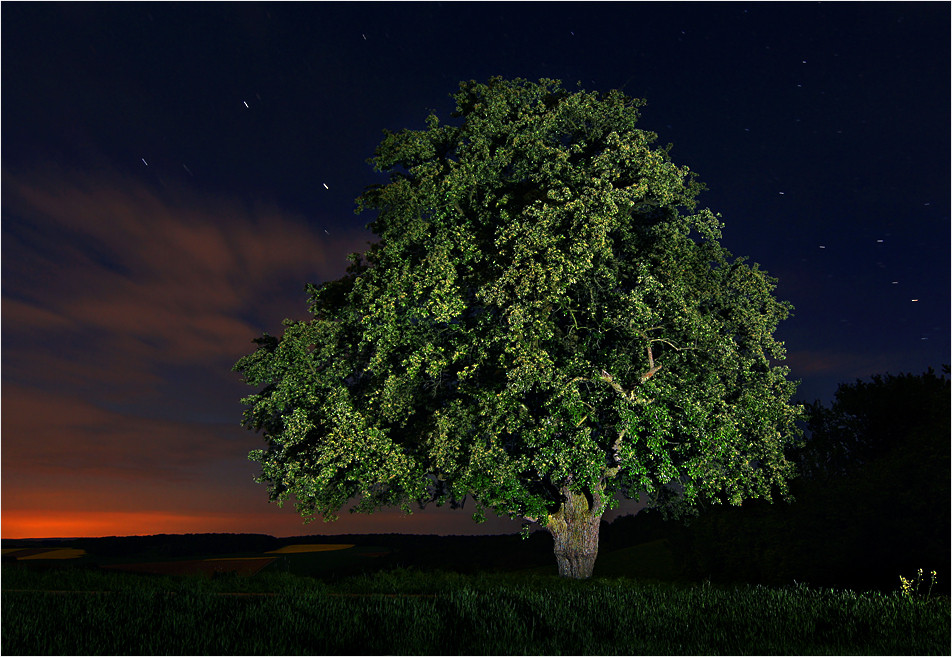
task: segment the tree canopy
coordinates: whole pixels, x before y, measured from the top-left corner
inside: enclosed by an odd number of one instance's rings
[[[308,288],[311,320],[285,322],[283,337],[264,336],[234,368],[262,391],[245,398],[244,426],[263,432],[268,449],[251,452],[275,502],[294,496],[299,512],[331,519],[353,500],[353,510],[473,501],[477,518],[486,510],[546,526],[556,540],[556,553],[592,552],[599,519],[620,495],[646,497],[652,505],[690,507],[702,499],[732,503],[784,493],[793,468],[784,451],[795,439],[800,408],[788,403],[797,385],[787,379],[784,348],[772,335],[791,307],[773,296],[775,280],[720,245],[720,218],[694,200],[703,187],[688,168],[674,164],[654,133],[636,128],[643,102],[620,93],[568,92],[559,81],[492,80],[461,82],[450,124],[431,114],[424,129],[387,132],[370,161],[390,182],[370,187],[358,199],[358,212],[370,212],[376,240],[364,254],[352,254],[346,277]]]

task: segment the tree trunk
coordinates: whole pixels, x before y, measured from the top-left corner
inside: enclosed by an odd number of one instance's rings
[[[591,578],[598,549],[599,526],[604,507],[600,502],[592,505],[585,494],[572,492],[566,487],[561,491],[566,498],[559,511],[550,516],[546,528],[554,538],[554,551],[558,566],[560,576],[578,579]]]

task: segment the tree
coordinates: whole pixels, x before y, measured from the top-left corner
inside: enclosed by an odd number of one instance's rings
[[[930,369],[923,374],[875,375],[868,380],[840,384],[829,407],[817,402],[808,406],[807,441],[794,455],[803,475],[790,485],[798,499],[792,504],[745,503],[742,508],[711,508],[687,528],[675,526],[669,537],[688,575],[783,586],[794,581],[838,588],[896,590],[900,575],[908,576],[920,569],[940,568],[939,586],[948,592],[948,578],[942,576],[941,565],[947,563],[950,547],[950,385],[949,379]]]
[[[924,374],[873,375],[868,382],[860,380],[850,384],[841,384],[835,393],[833,405],[828,410],[818,401],[806,408],[809,419],[807,430],[809,437],[800,453],[800,466],[810,479],[828,479],[842,476],[872,461],[883,459],[886,454],[899,450],[908,452],[913,438],[927,428],[930,441],[941,435],[940,443],[947,448],[946,433],[949,416],[949,380],[930,368]]]
[[[839,563],[843,575],[852,575],[856,581],[866,580],[879,587],[895,590],[900,576],[926,566],[929,571],[946,563],[950,552],[950,380],[930,368],[922,374],[874,375],[869,380],[839,385],[829,410],[816,403],[809,407],[808,437],[800,460],[806,476],[800,486],[804,493],[797,499],[818,518],[843,518],[837,543],[843,555]]]
[[[652,504],[685,509],[703,499],[738,504],[745,498],[784,494],[794,466],[784,458],[800,409],[788,402],[796,387],[786,379],[783,346],[771,336],[791,307],[773,298],[774,281],[756,266],[734,258],[719,244],[721,223],[709,209],[694,211],[701,186],[692,172],[671,162],[668,149],[651,148],[657,135],[635,128],[643,102],[620,93],[568,93],[558,80],[461,82],[451,126],[430,115],[425,129],[386,134],[370,162],[390,179],[358,197],[358,211],[377,212],[369,227],[380,238],[363,254],[352,254],[345,278],[308,288],[312,320],[286,321],[284,335],[257,338],[258,348],[234,366],[260,393],[245,398],[244,426],[263,432],[268,448],[252,452],[274,502],[294,496],[301,515],[331,518],[352,499],[354,512],[384,507],[474,502],[478,521],[486,509],[544,527],[552,534],[560,575],[590,577],[597,552],[599,519],[622,496],[647,495]]]

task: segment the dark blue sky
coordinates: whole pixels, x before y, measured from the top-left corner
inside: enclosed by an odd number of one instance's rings
[[[239,397],[249,392],[229,370],[257,334],[280,331],[280,319],[304,317],[303,284],[339,277],[347,254],[373,238],[353,211],[355,196],[381,178],[366,164],[384,129],[421,128],[430,109],[447,119],[459,81],[491,77],[555,78],[593,90],[619,89],[647,100],[641,127],[657,132],[677,163],[689,165],[710,188],[699,200],[724,216],[724,243],[779,278],[778,294],[797,308],[780,330],[803,401],[830,400],[837,384],[876,373],[920,372],[949,362],[950,131],[949,4],[903,3],[519,3],[160,3],[4,3],[2,10],[2,242],[3,536],[249,530],[284,535],[316,531],[504,531],[510,525],[472,526],[467,514],[423,513],[406,520],[390,513],[301,528],[293,510],[270,508],[246,455],[261,439],[239,428]]]

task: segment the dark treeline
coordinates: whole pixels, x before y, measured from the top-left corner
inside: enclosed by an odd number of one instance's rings
[[[897,590],[900,574],[910,579],[919,569],[939,571],[934,592],[948,594],[950,542],[950,380],[930,370],[921,375],[873,376],[871,381],[841,384],[829,409],[818,402],[808,406],[809,417],[804,446],[793,455],[799,462],[801,475],[791,482],[794,503],[751,501],[740,507],[714,506],[687,523],[660,522],[649,513],[638,517],[645,534],[668,537],[687,578],[783,585],[799,582],[861,590]]]

